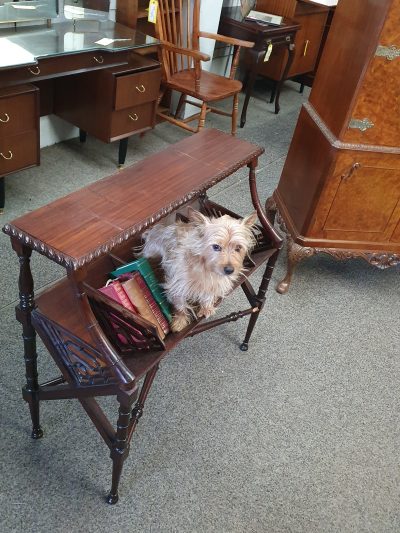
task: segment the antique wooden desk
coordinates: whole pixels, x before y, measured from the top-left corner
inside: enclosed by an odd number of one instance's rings
[[[75,398],[79,400],[111,451],[113,465],[112,484],[108,502],[115,503],[118,499],[118,486],[123,463],[128,455],[130,441],[144,407],[144,403],[162,358],[185,338],[227,322],[251,316],[241,350],[247,350],[250,337],[265,300],[265,296],[282,241],[265,216],[257,194],[255,171],[262,148],[212,129],[206,129],[136,164],[11,222],[2,229],[9,237],[20,262],[20,302],[16,309],[17,319],[22,323],[27,382],[22,395],[29,405],[33,426],[32,437],[36,439],[43,435],[39,420],[39,404],[41,400]],[[142,318],[106,298],[96,289],[104,285],[108,272],[133,257],[132,247],[140,242],[140,234],[151,225],[179,211],[184,214],[189,203],[209,215],[226,213],[239,216],[207,199],[206,190],[244,166],[249,168],[249,191],[260,222],[254,232],[257,242],[246,273],[238,282],[248,299],[249,307],[222,318],[204,322],[196,321],[190,324],[180,333],[167,335],[163,341],[159,338],[155,328]],[[66,267],[66,277],[44,291],[34,300],[34,285],[30,267],[30,258],[33,250]],[[35,333],[39,334],[61,372],[61,376],[39,386]],[[115,395],[119,403],[119,413],[116,432],[96,402],[95,396]],[[255,292],[248,279],[251,273],[264,263],[265,269],[259,289]],[[145,343],[138,345],[131,338],[140,331]]]
[[[6,45],[30,52],[31,58],[17,64],[11,54],[9,63],[0,69],[0,209],[4,207],[4,176],[16,171],[38,165],[40,160],[39,117],[53,113],[81,128],[81,141],[85,138],[86,132],[105,142],[120,140],[119,157],[120,165],[125,160],[128,136],[155,127],[155,112],[161,74],[158,63],[131,52],[156,44],[156,39],[111,21],[91,21],[97,24],[95,32],[90,24],[86,30],[79,29],[72,21],[56,23],[50,27],[36,26],[15,31],[5,30],[0,31],[0,54]],[[111,43],[105,46],[98,43],[103,38],[111,39]]]
[[[246,66],[247,70],[245,87],[246,91],[245,99],[243,105],[240,122],[241,127],[245,126],[247,107],[250,99],[257,74],[266,57],[269,47],[284,47],[288,50],[287,60],[280,77],[271,97],[271,103],[275,97],[275,114],[279,113],[280,107],[279,101],[282,84],[286,78],[292,63],[294,56],[295,47],[294,43],[296,35],[300,25],[292,20],[285,18],[280,26],[275,26],[248,20],[242,20],[239,8],[226,8],[222,10],[222,14],[218,32],[222,34],[236,38],[255,42],[254,47],[246,51],[249,60]]]

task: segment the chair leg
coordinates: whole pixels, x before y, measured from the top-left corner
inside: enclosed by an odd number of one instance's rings
[[[187,96],[183,93],[181,93],[177,107],[175,113],[174,118],[180,118],[180,114],[185,100],[185,96]]]
[[[207,112],[207,106],[205,102],[203,102],[201,108],[198,125],[197,132],[198,132],[204,127],[205,123],[206,116]]]
[[[238,105],[238,97],[239,99],[238,93],[236,93],[233,98],[232,120],[232,127],[231,132],[232,136],[235,136],[237,131],[237,125]]]

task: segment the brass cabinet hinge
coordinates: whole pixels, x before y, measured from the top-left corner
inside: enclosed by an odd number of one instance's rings
[[[398,48],[394,45],[386,46],[378,45],[375,55],[379,57],[384,57],[388,60],[391,61],[398,57],[400,57],[400,49]]]
[[[367,118],[363,118],[362,120],[358,119],[351,119],[349,123],[349,128],[354,129],[358,129],[363,132],[370,128],[374,127],[374,123],[373,123]]]

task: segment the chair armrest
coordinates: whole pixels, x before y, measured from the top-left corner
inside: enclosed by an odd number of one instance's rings
[[[172,44],[166,41],[161,41],[161,46],[167,50],[194,58],[195,60],[208,61],[212,58],[210,56],[199,51],[186,48],[179,47]]]
[[[250,48],[254,47],[255,42],[246,41],[218,34],[211,33],[199,31],[199,37],[202,37],[212,39],[229,44],[236,46]]]

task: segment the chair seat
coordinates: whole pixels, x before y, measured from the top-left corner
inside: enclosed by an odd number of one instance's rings
[[[169,87],[178,91],[192,96],[206,102],[211,101],[215,101],[229,97],[241,91],[242,87],[242,83],[237,80],[232,80],[228,78],[205,71],[201,72],[199,92],[195,90],[195,69],[186,69],[171,76],[167,83]]]

